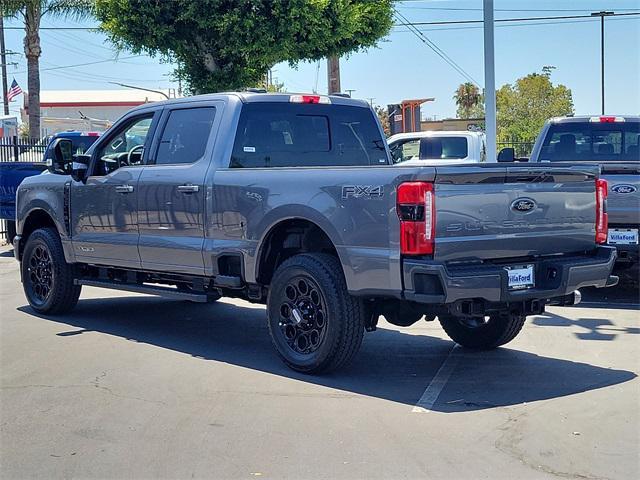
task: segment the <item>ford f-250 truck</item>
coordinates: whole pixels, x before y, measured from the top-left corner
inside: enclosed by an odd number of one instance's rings
[[[38,313],[60,314],[76,306],[82,285],[148,293],[201,302],[213,301],[224,295],[266,303],[269,330],[277,352],[291,368],[305,372],[327,371],[345,365],[358,350],[365,330],[374,331],[380,314],[395,325],[408,326],[423,318],[438,318],[450,338],[469,348],[493,348],[511,341],[521,329],[526,316],[543,312],[546,304],[573,302],[581,286],[606,287],[618,280],[610,275],[616,250],[606,246],[606,183],[598,178],[597,167],[500,165],[443,167],[393,166],[377,117],[366,102],[335,96],[246,93],[227,93],[146,104],[127,113],[84,154],[72,156],[66,139],[57,140],[51,161],[54,174],[26,178],[17,192],[18,232],[14,244],[27,300]],[[71,176],[64,174],[72,161]]]
[[[618,253],[614,273],[627,283],[637,286],[640,273],[640,251],[639,240],[640,216],[640,116],[577,116],[553,118],[546,123],[536,141],[529,162],[534,163],[544,163],[561,164],[584,162],[595,164],[601,168],[601,175],[608,183],[608,217],[609,227],[607,243],[617,248]]]

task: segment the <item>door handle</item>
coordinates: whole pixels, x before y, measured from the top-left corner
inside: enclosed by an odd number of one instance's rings
[[[182,193],[194,193],[199,191],[199,185],[186,184],[185,185],[181,185],[177,187],[178,191]]]
[[[134,191],[134,187],[131,185],[119,185],[115,187],[116,192],[121,193],[131,193]]]

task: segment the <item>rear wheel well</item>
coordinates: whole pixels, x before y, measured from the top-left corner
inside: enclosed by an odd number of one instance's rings
[[[273,274],[280,264],[292,256],[303,253],[324,253],[339,257],[334,244],[323,230],[311,221],[300,219],[291,219],[282,222],[275,226],[267,235],[263,243],[259,260],[257,274],[257,282],[266,285],[270,284]]]

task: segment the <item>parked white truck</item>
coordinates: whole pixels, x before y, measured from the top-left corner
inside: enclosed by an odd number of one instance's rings
[[[484,163],[488,161],[495,162],[495,159],[488,160],[486,156],[486,138],[484,133],[472,131],[423,131],[398,134],[389,138],[388,142],[394,163],[403,163],[403,165],[416,165],[462,163],[467,164]]]

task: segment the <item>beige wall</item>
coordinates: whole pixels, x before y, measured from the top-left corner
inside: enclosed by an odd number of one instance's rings
[[[484,118],[479,119],[449,119],[434,121],[421,121],[421,131],[457,131],[476,130],[472,127],[480,127],[484,122]]]

